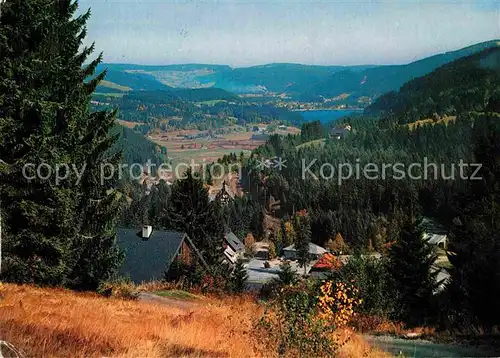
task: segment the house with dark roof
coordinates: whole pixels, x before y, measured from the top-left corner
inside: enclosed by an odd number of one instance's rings
[[[429,245],[434,245],[442,249],[446,250],[448,247],[448,236],[444,234],[425,233],[422,238],[427,241]]]
[[[119,270],[120,275],[128,277],[135,283],[140,283],[144,281],[159,280],[163,279],[173,263],[177,260],[189,264],[198,258],[200,262],[208,271],[208,267],[202,256],[186,233],[175,231],[159,231],[153,230],[151,226],[144,226],[141,231],[134,229],[117,229],[117,244],[120,250],[124,251],[125,255],[124,261]]]
[[[424,217],[420,224],[423,231],[423,239],[427,241],[429,244],[434,245],[442,249],[446,250],[448,246],[448,233],[446,228],[431,218]]]
[[[309,255],[311,260],[318,260],[321,256],[327,252],[327,250],[320,246],[313,243],[309,243],[309,250],[308,248]],[[295,245],[293,244],[283,249],[283,252],[285,259],[292,260],[296,260],[297,258],[297,250],[295,249]]]
[[[225,242],[224,243],[225,247],[224,254],[226,258],[233,264],[236,263],[237,259],[244,254],[245,248],[244,244],[238,238],[231,230],[224,235]]]
[[[331,138],[337,139],[341,139],[345,137],[349,134],[349,130],[344,128],[332,128],[329,133]]]

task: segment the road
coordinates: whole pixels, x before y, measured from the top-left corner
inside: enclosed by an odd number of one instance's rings
[[[253,257],[246,265],[248,277],[247,282],[251,290],[257,290],[261,288],[263,284],[269,281],[274,278],[278,278],[278,274],[280,270],[279,267],[283,262],[282,260],[278,259],[270,261],[270,268],[265,268],[264,263],[268,260],[258,257]],[[296,261],[290,261],[291,266],[293,270],[300,274],[304,274],[304,269],[300,267]],[[306,272],[310,272],[309,271],[316,261],[312,261],[306,268]]]
[[[500,351],[490,348],[482,346],[478,347],[447,343],[436,343],[429,341],[417,339],[413,340],[398,338],[387,336],[380,336],[364,335],[363,337],[368,343],[377,348],[396,356],[402,353],[404,357],[424,358],[431,357],[496,357],[500,356]]]

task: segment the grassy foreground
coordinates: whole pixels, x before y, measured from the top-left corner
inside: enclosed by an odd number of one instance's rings
[[[263,308],[248,298],[205,299],[203,305],[196,305],[188,309],[183,309],[153,302],[129,301],[113,298],[106,298],[90,293],[77,293],[67,290],[38,288],[33,286],[4,284],[1,293],[3,297],[0,301],[0,340],[8,341],[21,350],[28,356],[49,357],[82,357],[101,356],[124,357],[249,357],[274,356],[273,352],[266,352],[253,334],[253,328],[256,321],[263,313]],[[345,334],[351,337],[339,354],[343,357],[386,357],[383,353],[374,350],[356,334],[346,330]]]

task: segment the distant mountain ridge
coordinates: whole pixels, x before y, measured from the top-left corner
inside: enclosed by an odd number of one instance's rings
[[[462,57],[476,53],[485,49],[498,46],[500,40],[493,40],[469,46],[458,50],[435,55],[403,65],[329,66],[295,64],[291,63],[277,63],[248,67],[235,68],[225,65],[197,64],[161,65],[103,64],[97,70],[108,69],[106,80],[119,86],[125,86],[137,90],[167,90],[171,88],[219,88],[238,94],[246,93],[277,94],[284,94],[294,99],[305,101],[320,101],[326,99],[361,105],[368,104],[384,93],[397,90],[406,82],[429,73],[441,66]]]
[[[310,85],[309,88],[291,88],[296,91],[299,98],[306,100],[313,100],[319,97],[334,97],[346,92],[351,98],[358,99],[361,97],[376,98],[386,92],[397,90],[405,83],[417,77],[423,76],[441,66],[457,59],[463,57],[479,52],[485,49],[499,46],[500,40],[493,40],[473,45],[459,50],[434,55],[405,65],[381,66],[367,69],[362,71],[357,71],[347,70],[338,72],[326,79],[317,83]]]
[[[400,124],[409,123],[425,119],[437,119],[447,116],[454,116],[466,112],[500,112],[500,46],[496,46],[468,56],[460,58],[450,63],[443,65],[427,75],[413,79],[402,86],[399,91],[391,91],[381,96],[371,105],[365,109],[365,115],[378,116],[385,120],[394,121]]]

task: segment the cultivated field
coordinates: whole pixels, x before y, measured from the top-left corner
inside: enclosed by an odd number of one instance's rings
[[[242,127],[234,126],[226,128],[226,130],[233,130],[223,134],[218,134],[214,137],[209,135],[208,131],[200,131],[195,129],[189,130],[170,131],[170,132],[157,131],[148,137],[152,141],[167,148],[167,152],[174,165],[181,162],[185,163],[193,160],[197,163],[210,163],[227,154],[234,153],[238,155],[242,152],[246,155],[259,146],[264,144],[267,136],[250,131],[241,131]],[[300,133],[300,129],[293,127],[288,127],[284,130],[278,130],[276,133],[281,135],[294,134]]]

